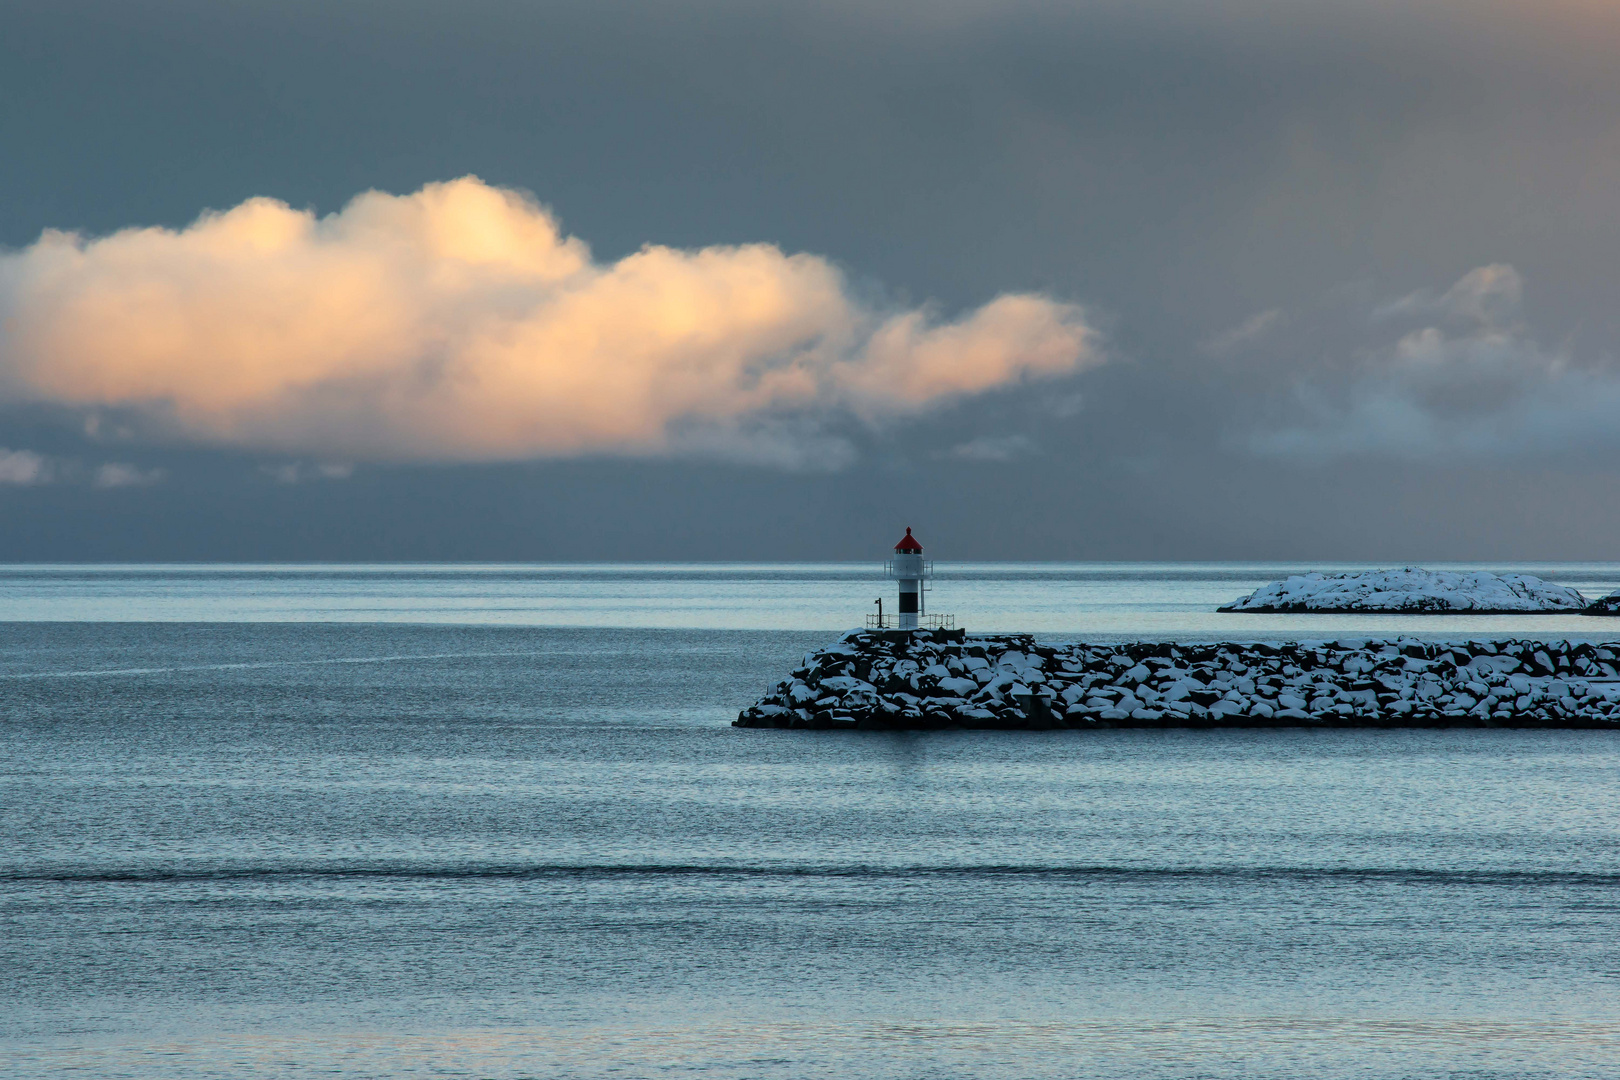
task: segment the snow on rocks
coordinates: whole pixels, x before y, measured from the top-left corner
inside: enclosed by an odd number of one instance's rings
[[[1222,612],[1367,612],[1435,614],[1580,613],[1587,607],[1587,600],[1576,590],[1546,582],[1536,576],[1512,574],[1437,572],[1415,567],[1340,574],[1309,573],[1274,582],[1218,609]]]
[[[1584,610],[1583,614],[1601,616],[1620,615],[1620,590],[1594,602]]]
[[[1411,639],[1253,644],[1141,642],[1124,644],[1040,643],[1025,634],[968,638],[961,631],[855,632],[825,649],[805,655],[803,665],[739,715],[734,727],[899,729],[982,728],[1005,729],[1300,726],[1620,728],[1620,645],[1529,641],[1438,643]]]

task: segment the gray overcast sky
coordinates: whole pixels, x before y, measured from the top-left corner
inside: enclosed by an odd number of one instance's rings
[[[290,559],[869,558],[909,523],[940,558],[1618,559],[1620,550],[1620,10],[1600,3],[1271,2],[731,4],[221,0],[0,3],[0,559]],[[500,272],[466,271],[467,216],[433,200],[450,190],[501,208]],[[258,196],[287,205],[212,225],[192,223]],[[137,225],[175,230],[99,242]],[[344,207],[371,188],[400,197]],[[258,255],[273,232],[280,263]]]

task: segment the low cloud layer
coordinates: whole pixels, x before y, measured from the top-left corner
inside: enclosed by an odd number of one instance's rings
[[[1359,312],[1337,312],[1337,326],[1329,329],[1321,319],[1300,326],[1302,337],[1273,344],[1274,362],[1281,362],[1280,349],[1304,353],[1316,341],[1340,339],[1343,351],[1295,370],[1286,398],[1275,401],[1273,421],[1250,435],[1249,445],[1263,454],[1318,460],[1348,457],[1391,457],[1450,461],[1554,456],[1620,449],[1620,368],[1612,355],[1583,359],[1540,341],[1523,315],[1524,279],[1511,265],[1493,264],[1473,269],[1446,290],[1422,290]]]
[[[959,460],[980,463],[1006,463],[1037,453],[1037,448],[1030,438],[1019,435],[1004,436],[984,436],[953,446],[948,455]]]
[[[97,240],[55,231],[0,261],[0,399],[117,411],[120,425],[197,441],[341,459],[492,460],[599,453],[641,455],[693,452],[806,464],[805,457],[838,458],[827,423],[879,424],[1024,380],[1067,375],[1099,360],[1081,309],[1036,295],[1004,295],[955,320],[939,321],[930,310],[877,311],[853,298],[839,270],[824,259],[763,244],[686,250],[649,246],[612,264],[597,263],[582,240],[563,235],[549,211],[524,196],[468,177],[401,196],[367,191],[327,218],[261,197],[178,230],[131,228]]]
[[[149,469],[126,463],[105,463],[95,469],[92,482],[96,488],[148,487],[162,482],[167,474],[163,469]]]
[[[147,487],[162,482],[167,474],[162,469],[146,468],[123,462],[107,462],[90,467],[77,460],[60,458],[33,451],[0,447],[0,486],[31,487],[62,483],[86,483],[95,488]]]

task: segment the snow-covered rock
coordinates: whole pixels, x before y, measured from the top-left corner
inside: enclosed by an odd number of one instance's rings
[[[1553,584],[1531,575],[1441,572],[1410,567],[1342,574],[1310,573],[1275,582],[1218,609],[1222,612],[1410,613],[1425,614],[1579,613],[1588,607],[1587,599],[1576,590]]]
[[[1520,641],[1425,642],[1413,639],[1239,644],[1154,642],[1044,644],[1024,635],[967,638],[960,631],[851,635],[831,649],[806,655],[804,665],[737,717],[738,727],[933,729],[949,727],[1034,729],[1115,727],[1386,726],[1620,727],[1620,644]],[[943,673],[961,670],[983,673],[987,681]]]
[[[1594,602],[1585,609],[1584,614],[1593,615],[1620,615],[1620,590]]]

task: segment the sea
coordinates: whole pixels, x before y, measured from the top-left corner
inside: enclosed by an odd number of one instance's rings
[[[871,733],[736,729],[729,722],[813,649],[862,623],[888,589],[878,563],[877,564],[0,566],[0,1076],[179,1079],[232,1077],[1216,1078],[1609,1078],[1620,1076],[1620,734],[1602,731],[1306,730]],[[927,607],[973,632],[1031,632],[1048,639],[1620,638],[1620,618],[1219,616],[1214,607],[1301,566],[1234,564],[940,564]],[[1620,564],[1501,565],[1602,595],[1620,588]]]

